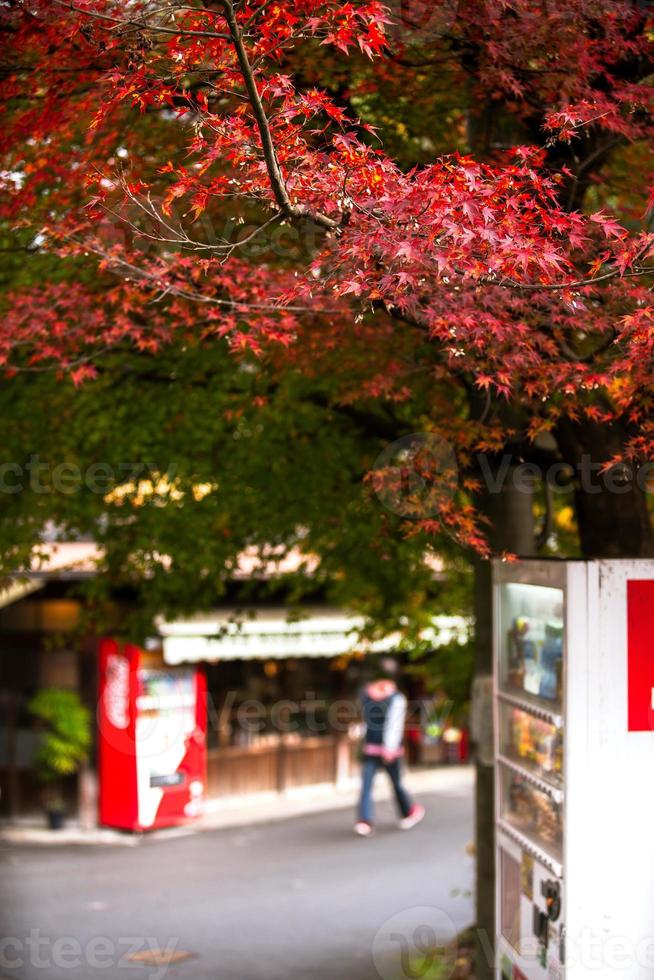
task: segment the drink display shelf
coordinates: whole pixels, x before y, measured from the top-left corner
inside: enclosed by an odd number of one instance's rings
[[[563,728],[563,719],[560,713],[547,706],[545,702],[541,700],[526,694],[517,695],[501,688],[497,693],[498,700],[531,714],[535,717],[547,722],[558,728]]]
[[[557,877],[562,879],[563,871],[562,856],[557,850],[556,855],[547,851],[538,843],[529,836],[516,828],[511,822],[501,817],[498,821],[498,828],[534,858],[539,861]]]
[[[561,805],[563,801],[564,795],[562,788],[543,778],[536,774],[528,765],[516,761],[505,755],[498,755],[498,762],[502,765],[510,769],[530,783],[540,791],[545,793],[553,799],[557,804]]]

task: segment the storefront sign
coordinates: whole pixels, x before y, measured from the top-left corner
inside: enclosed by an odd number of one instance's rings
[[[628,730],[632,732],[654,731],[654,580],[628,580],[627,585],[628,661]]]

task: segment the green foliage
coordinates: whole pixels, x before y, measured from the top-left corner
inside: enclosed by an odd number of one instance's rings
[[[438,583],[424,560],[427,544],[423,536],[406,537],[399,517],[384,507],[365,483],[365,475],[391,437],[388,407],[382,404],[357,411],[333,401],[327,385],[291,370],[272,377],[256,362],[238,361],[218,342],[169,348],[153,356],[125,352],[102,359],[99,377],[76,389],[70,381],[47,374],[19,375],[0,391],[0,413],[13,420],[4,443],[4,459],[18,464],[20,476],[9,470],[5,482],[22,488],[5,494],[0,529],[0,565],[8,573],[23,559],[48,521],[60,527],[62,538],[93,537],[105,551],[96,578],[80,585],[96,625],[111,594],[122,591],[138,596],[138,616],[119,624],[135,640],[149,634],[154,616],[191,613],[210,606],[229,589],[236,558],[245,548],[276,549],[279,555],[294,547],[319,558],[317,566],[278,583],[286,599],[298,604],[310,593],[368,615],[373,633],[418,629],[437,610],[452,612],[460,593],[443,595],[453,578]],[[409,416],[392,421],[399,437],[424,423]],[[454,556],[457,546],[446,536],[439,544],[439,557]],[[250,601],[261,598],[263,586],[259,579],[252,587]]]
[[[39,778],[45,783],[57,781],[66,776],[74,775],[87,759],[91,745],[91,714],[75,692],[58,688],[43,688],[29,701],[28,708],[30,714],[44,726],[43,735],[34,761]]]
[[[435,948],[412,957],[408,970],[408,975],[423,980],[465,980],[474,976],[473,966],[475,943],[475,930],[471,928],[459,934],[453,944],[447,947]],[[453,897],[458,893],[454,891]]]
[[[425,679],[428,692],[440,695],[450,703],[448,721],[453,724],[465,724],[469,705],[470,687],[474,673],[475,661],[474,643],[472,637],[467,642],[461,643],[454,641],[435,648],[430,648],[425,644],[418,643],[410,654],[410,672]]]

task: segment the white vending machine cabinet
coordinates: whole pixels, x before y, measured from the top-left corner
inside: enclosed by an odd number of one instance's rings
[[[496,972],[497,980],[654,980],[654,559],[581,561],[535,560],[494,563],[495,670],[496,856],[497,903]]]

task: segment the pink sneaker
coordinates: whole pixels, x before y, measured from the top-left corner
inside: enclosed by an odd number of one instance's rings
[[[365,837],[369,837],[373,835],[374,831],[374,827],[369,823],[365,821],[358,821],[354,826],[354,830],[355,834]]]
[[[418,824],[425,817],[425,808],[420,804],[414,804],[407,816],[400,820],[399,825],[400,829],[405,830],[409,830]]]

